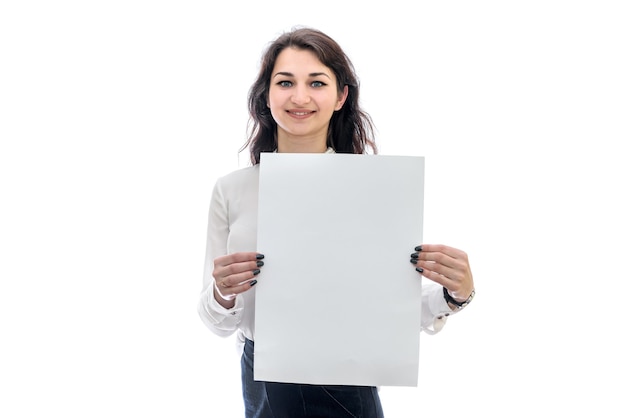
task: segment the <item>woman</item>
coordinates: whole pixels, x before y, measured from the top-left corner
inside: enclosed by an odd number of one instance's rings
[[[228,336],[236,332],[242,343],[242,387],[247,418],[296,417],[384,417],[376,387],[303,385],[253,381],[254,316],[254,286],[260,278],[265,255],[255,252],[260,152],[319,153],[377,153],[371,119],[359,106],[359,84],[351,62],[336,42],[322,32],[305,27],[281,35],[268,48],[263,56],[259,74],[249,93],[250,135],[244,147],[249,149],[252,165],[220,178],[214,186],[209,214],[208,236],[203,290],[198,308],[202,321],[217,335]],[[463,308],[474,295],[474,284],[467,256],[460,250],[442,245],[423,244],[416,247],[407,261],[414,263],[417,273],[433,282],[424,286],[422,293],[422,329],[430,334],[442,329],[448,315]]]

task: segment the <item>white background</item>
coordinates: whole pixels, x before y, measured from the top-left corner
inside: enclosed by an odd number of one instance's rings
[[[277,35],[295,25],[313,25],[335,38],[352,58],[361,80],[363,105],[376,121],[381,154],[426,156],[425,242],[450,244],[469,252],[477,287],[476,301],[434,337],[422,335],[419,388],[383,388],[381,392],[387,418],[456,414],[515,417],[580,415],[613,416],[622,403],[624,278],[624,165],[621,151],[626,137],[625,16],[619,1],[356,1],[280,2],[136,1],[14,1],[0,4],[0,417],[242,417],[242,408],[234,340],[217,338],[201,324],[195,309],[201,285],[207,211],[211,188],[216,177],[247,164],[247,157],[237,153],[246,136],[246,93],[256,74],[262,49]]]

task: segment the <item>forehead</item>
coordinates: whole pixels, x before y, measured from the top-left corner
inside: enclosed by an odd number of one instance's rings
[[[322,72],[333,78],[334,74],[331,69],[324,65],[312,51],[308,50],[298,49],[289,47],[281,51],[277,57],[272,74],[283,72],[291,73],[295,75],[307,75],[313,73]]]

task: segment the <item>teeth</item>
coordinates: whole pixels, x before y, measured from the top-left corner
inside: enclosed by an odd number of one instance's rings
[[[308,112],[291,112],[295,115],[302,116],[310,113]]]

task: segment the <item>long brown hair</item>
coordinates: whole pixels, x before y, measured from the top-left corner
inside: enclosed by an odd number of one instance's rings
[[[333,71],[337,80],[337,89],[339,94],[343,93],[344,86],[348,86],[348,97],[341,109],[335,112],[331,118],[328,132],[327,145],[339,153],[363,154],[368,152],[377,153],[377,148],[375,142],[374,127],[371,117],[359,107],[359,82],[352,63],[338,44],[329,36],[318,30],[310,28],[297,28],[280,36],[269,45],[262,56],[260,69],[256,80],[250,88],[248,98],[248,107],[250,118],[248,128],[248,138],[240,151],[249,148],[251,164],[259,164],[261,152],[272,152],[277,149],[276,136],[277,126],[267,105],[271,74],[278,56],[284,49],[291,47],[313,52],[323,64]]]

